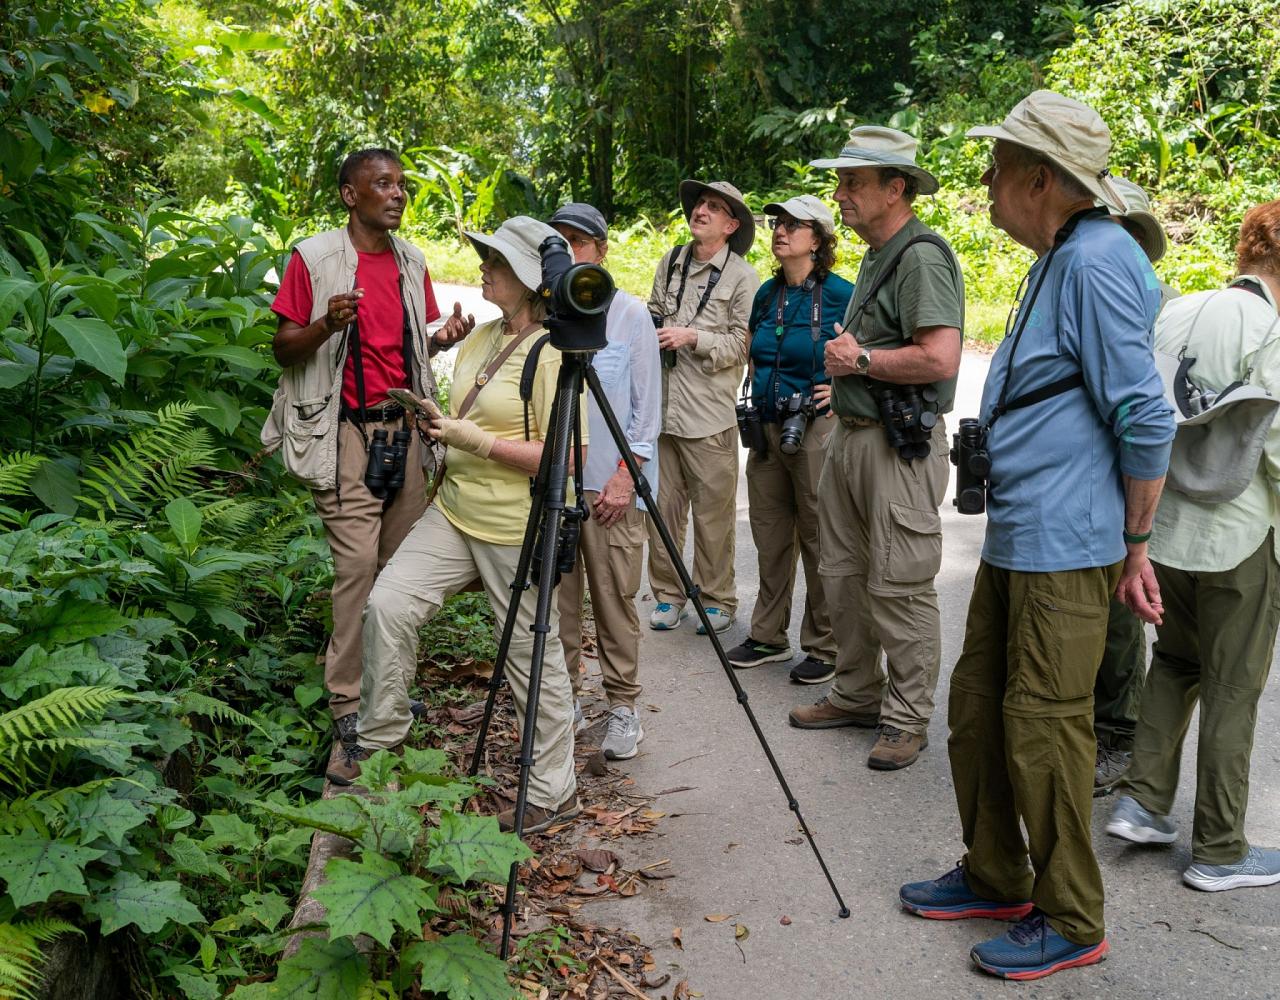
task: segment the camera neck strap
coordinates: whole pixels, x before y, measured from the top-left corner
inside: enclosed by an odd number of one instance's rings
[[[811,363],[809,383],[811,393],[816,381],[817,359],[817,345],[821,336],[821,295],[823,282],[811,273],[805,279],[800,288],[810,294],[810,307]],[[785,333],[785,310],[788,288],[785,280],[777,279],[779,287],[775,307],[775,349],[774,368],[776,372],[780,363],[781,346]]]
[[[358,313],[347,327],[347,348],[352,360],[357,403],[360,419],[355,422],[367,452],[369,445],[368,437],[364,427],[364,421],[367,414],[367,396]],[[413,348],[411,327],[403,290],[403,273],[398,271],[397,290],[402,312],[402,362],[406,389],[414,391],[416,367]],[[409,426],[408,414],[404,413],[401,424],[406,430]],[[357,278],[353,285],[353,292],[359,283]]]
[[[676,267],[676,263],[682,250],[688,249],[680,268],[680,283],[677,291],[676,304],[671,316],[675,316],[679,311],[686,288],[688,275],[694,258],[693,243],[674,247],[668,264],[666,285],[669,289]],[[722,274],[722,269],[712,264],[707,282],[690,322],[694,321],[708,303],[712,293]]]
[[[1014,357],[1037,298],[1049,271],[1053,257],[1074,233],[1079,224],[1086,219],[1108,217],[1107,209],[1092,207],[1074,213],[1055,234],[1054,240],[1026,302],[1017,308],[1019,313],[1010,350],[1006,358],[1005,375],[1000,394],[991,416],[986,423],[985,430],[989,432],[997,420],[1007,412],[1036,404],[1085,385],[1083,371],[1078,371],[1015,397],[1012,401],[1008,399],[1009,385],[1013,372]]]
[[[893,276],[906,253],[913,246],[924,243],[935,245],[944,253],[949,261],[953,258],[949,245],[940,237],[932,233],[926,233],[911,237],[890,260],[873,282],[869,291],[859,299],[848,320],[843,326],[857,340],[857,334],[853,328],[855,324],[872,304],[883,287]]]

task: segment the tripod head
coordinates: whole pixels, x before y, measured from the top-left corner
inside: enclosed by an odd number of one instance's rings
[[[606,347],[606,315],[615,290],[614,282],[606,270],[598,264],[575,264],[563,238],[557,235],[547,237],[539,247],[543,279],[537,293],[547,302],[549,316],[545,324],[549,331],[551,345],[563,353],[594,353]]]

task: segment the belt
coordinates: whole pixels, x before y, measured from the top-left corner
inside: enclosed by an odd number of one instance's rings
[[[378,406],[368,407],[362,410],[343,403],[340,410],[340,420],[347,421],[358,424],[374,423],[378,422],[387,423],[400,420],[404,416],[405,410],[401,404],[389,400]]]
[[[882,421],[876,419],[858,416],[839,416],[839,420],[843,426],[849,429],[857,429],[874,427],[881,428],[884,426]]]

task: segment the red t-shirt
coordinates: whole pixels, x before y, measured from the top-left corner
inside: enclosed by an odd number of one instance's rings
[[[408,386],[403,363],[403,311],[399,293],[399,273],[393,252],[389,251],[374,254],[357,251],[356,285],[365,291],[357,310],[367,407],[378,405],[387,400],[387,388]],[[272,306],[273,313],[302,325],[311,323],[313,302],[311,278],[304,261],[295,250],[291,257]],[[358,406],[353,357],[348,353],[343,378],[343,401],[353,408]],[[424,280],[426,322],[433,322],[441,316],[434,298],[431,280],[428,273]],[[346,336],[341,330],[336,336]]]

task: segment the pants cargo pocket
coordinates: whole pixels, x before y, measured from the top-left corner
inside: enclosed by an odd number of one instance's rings
[[[1105,647],[1108,607],[1065,599],[1044,589],[1030,588],[1027,593],[1012,636],[1008,693],[1010,702],[1028,704],[1058,703],[1062,714],[1073,714],[1084,709],[1092,696],[1097,670]]]
[[[895,586],[924,584],[932,580],[940,570],[942,545],[940,516],[937,511],[914,508],[890,501],[889,536],[887,558],[882,576],[885,582]]]

